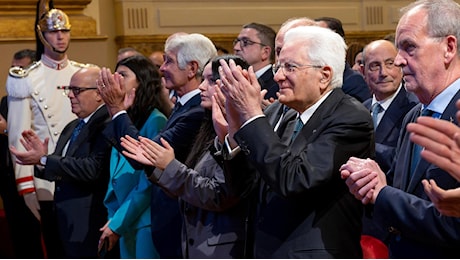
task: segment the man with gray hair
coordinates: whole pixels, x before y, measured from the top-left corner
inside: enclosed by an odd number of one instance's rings
[[[422,179],[437,183],[441,189],[455,189],[460,187],[459,182],[438,166],[420,157],[423,147],[415,145],[412,141],[412,134],[407,130],[410,123],[417,122],[422,116],[458,123],[456,117],[457,109],[455,103],[460,97],[460,25],[457,20],[460,15],[460,5],[452,0],[420,0],[412,3],[403,9],[403,14],[396,28],[396,45],[398,49],[394,62],[396,66],[401,67],[406,89],[416,95],[421,102],[409,111],[403,121],[394,160],[391,169],[386,173],[382,171],[380,165],[371,159],[351,158],[342,168],[341,173],[354,196],[365,204],[372,204],[374,222],[389,233],[389,258],[460,258],[460,252],[458,248],[460,241],[460,218],[445,216],[439,213],[424,190]]]
[[[189,152],[202,121],[204,114],[204,109],[200,106],[201,100],[199,86],[202,80],[202,72],[206,63],[218,54],[211,40],[201,34],[176,33],[170,36],[165,42],[165,60],[159,69],[163,74],[165,87],[176,92],[178,96],[174,109],[164,129],[153,140],[161,145],[160,138],[167,140],[174,149],[177,160],[184,162]],[[156,248],[161,258],[182,258],[181,250],[181,230],[182,220],[177,199],[173,199],[157,186],[153,184],[152,191],[151,209],[152,225],[152,237]],[[113,144],[120,152],[124,151],[120,143],[120,138],[129,135],[137,139],[139,135],[139,130],[135,128],[127,114],[124,104],[125,94],[121,75],[117,73],[112,75],[109,69],[103,67],[98,83],[98,88],[113,119],[107,128],[105,132]],[[135,169],[144,167],[132,160],[130,162]],[[153,170],[145,170],[151,174]]]
[[[337,171],[350,155],[370,157],[373,153],[373,132],[372,121],[368,111],[352,97],[345,95],[341,88],[346,48],[344,40],[337,34],[328,29],[315,26],[304,26],[288,30],[277,63],[273,66],[274,76],[280,87],[279,101],[297,112],[287,123],[279,137],[275,132],[260,108],[260,89],[253,70],[243,71],[231,61],[227,64],[221,60],[222,91],[227,97],[228,134],[224,150],[226,178],[239,181],[235,185],[254,185],[260,175],[260,188],[255,228],[255,258],[363,258],[360,244],[362,207],[348,192]],[[224,126],[223,117],[213,114],[217,125]],[[247,160],[256,168],[257,172],[245,167]],[[215,105],[214,111],[219,111]]]

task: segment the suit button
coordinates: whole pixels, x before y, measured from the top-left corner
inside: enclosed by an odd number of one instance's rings
[[[115,180],[113,180],[112,185],[115,186],[117,185],[117,181]]]
[[[48,105],[45,105],[44,108],[46,111],[48,109]]]
[[[54,132],[53,135],[55,136],[59,135],[59,132]]]
[[[189,239],[188,241],[191,246],[193,246],[194,242],[194,239]]]

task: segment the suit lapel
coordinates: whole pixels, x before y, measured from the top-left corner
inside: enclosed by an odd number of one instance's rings
[[[305,143],[310,143],[312,139],[316,138],[317,132],[317,128],[321,126],[325,118],[331,116],[337,105],[340,101],[345,95],[341,89],[337,88],[332,90],[332,92],[316,110],[308,121],[301,130],[297,136],[293,141],[291,145],[291,150],[294,152],[300,152],[296,150],[303,149]]]
[[[420,183],[423,178],[425,178],[426,174],[427,171],[429,167],[435,167],[435,166],[431,164],[422,158],[421,158],[419,163],[414,171],[414,173],[411,178],[407,189],[408,192],[412,192]],[[455,105],[456,101],[460,98],[460,91],[458,91],[454,97],[451,100],[442,115],[440,120],[446,120],[452,122],[457,125],[458,125],[458,123],[455,114],[456,116],[457,109]]]
[[[84,127],[81,130],[75,141],[73,141],[71,146],[69,146],[66,155],[70,155],[70,156],[74,155],[75,152],[82,143],[86,142],[87,137],[91,134],[89,129],[93,130],[93,125],[96,124],[100,123],[100,121],[105,121],[107,118],[108,113],[106,108],[105,105],[101,107],[91,116],[91,117]],[[75,127],[74,126],[70,132],[71,134],[72,132]]]
[[[59,139],[58,140],[54,153],[55,154],[62,155],[63,150],[65,147],[71,136],[73,131],[78,124],[79,120],[80,119],[75,119],[75,120],[69,123],[67,127],[64,128]]]
[[[182,106],[181,109],[172,114],[168,120],[166,125],[164,129],[167,129],[174,125],[179,117],[181,115],[189,110],[193,107],[200,105],[201,101],[201,97],[199,93],[195,95]]]
[[[296,122],[297,115],[297,111],[293,110],[294,109],[289,109],[286,113],[280,124],[280,125],[277,130],[277,133],[280,137],[283,144],[288,146],[291,142],[291,138],[294,131],[294,129]]]
[[[375,134],[375,143],[383,143],[392,132],[391,129],[396,127],[396,123],[400,118],[405,116],[406,114],[401,113],[401,111],[406,111],[405,107],[408,105],[408,101],[405,98],[407,92],[402,88],[397,95],[391,104],[388,108],[380,122],[376,130],[379,134]],[[386,135],[382,135],[383,132]]]

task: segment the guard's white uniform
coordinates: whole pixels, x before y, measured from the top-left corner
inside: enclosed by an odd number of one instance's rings
[[[31,129],[37,133],[42,141],[49,136],[48,153],[52,153],[63,128],[72,120],[77,116],[71,112],[71,107],[69,99],[62,90],[58,90],[56,86],[65,86],[69,85],[72,75],[79,69],[88,65],[86,65],[70,61],[66,57],[63,61],[57,62],[42,54],[41,61],[35,63],[26,70],[17,69],[11,69],[6,86],[8,94],[8,130],[9,144],[24,152],[24,148],[20,142],[21,137],[21,133],[25,130]],[[21,165],[14,163],[17,187],[20,195],[31,192],[36,191],[37,197],[39,201],[49,201],[53,200],[54,188],[54,183],[34,177],[34,166]]]

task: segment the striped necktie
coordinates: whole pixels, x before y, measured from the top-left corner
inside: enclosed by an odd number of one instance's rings
[[[375,130],[377,127],[379,122],[378,118],[379,112],[380,114],[383,110],[383,108],[380,104],[380,103],[377,102],[372,105],[372,115],[374,127]]]

